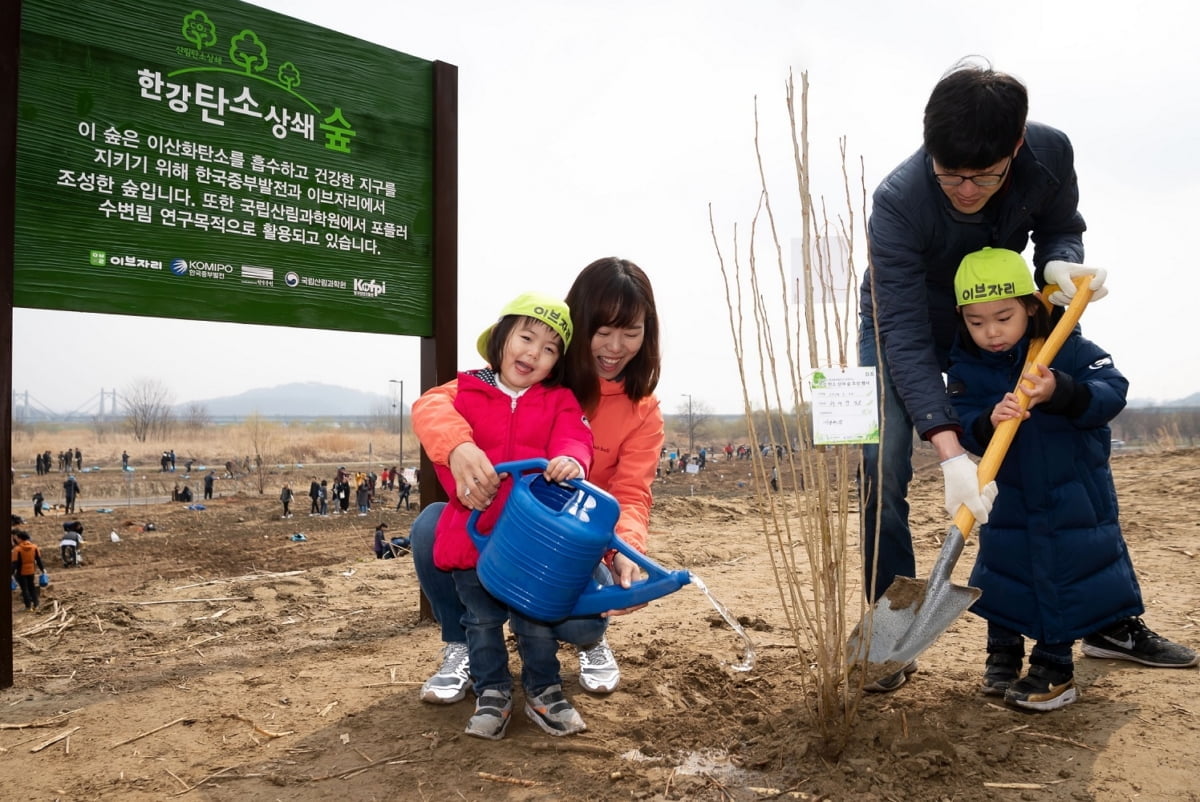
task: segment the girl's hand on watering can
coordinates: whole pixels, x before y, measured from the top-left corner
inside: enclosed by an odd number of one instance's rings
[[[583,470],[579,463],[571,457],[560,456],[551,459],[543,473],[544,478],[550,482],[560,483],[583,477]]]
[[[618,553],[613,556],[612,570],[614,582],[623,588],[629,588],[633,582],[640,578],[640,570],[637,565],[622,554]],[[602,618],[628,614],[649,606],[644,603],[633,607],[608,611],[602,614]]]
[[[472,442],[464,442],[454,448],[449,457],[449,467],[455,482],[458,500],[467,508],[483,511],[489,506],[499,487],[500,479],[484,452]]]

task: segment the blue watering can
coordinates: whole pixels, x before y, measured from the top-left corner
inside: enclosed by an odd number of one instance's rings
[[[541,474],[549,463],[544,459],[530,459],[495,465],[497,473],[508,473],[515,484],[489,536],[476,529],[480,511],[472,511],[466,527],[480,554],[476,569],[481,583],[493,596],[532,619],[550,622],[636,606],[673,592],[691,581],[689,571],[668,571],[618,538],[614,531],[620,510],[615,497],[584,480],[571,480],[564,485],[546,481]],[[646,571],[649,576],[624,589],[618,584],[602,585],[592,577],[596,566],[610,549],[615,549]]]

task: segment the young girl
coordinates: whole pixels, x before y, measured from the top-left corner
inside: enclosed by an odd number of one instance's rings
[[[549,481],[560,482],[583,477],[592,460],[592,436],[585,416],[571,391],[559,385],[561,356],[571,341],[572,325],[567,304],[533,292],[519,296],[502,310],[500,320],[479,336],[478,349],[491,367],[459,374],[453,406],[472,428],[474,442],[492,464],[536,457],[550,459],[543,476]],[[557,640],[550,625],[528,619],[492,597],[480,582],[475,569],[479,556],[465,525],[482,492],[479,476],[458,483],[447,465],[435,465],[437,475],[450,499],[438,519],[432,555],[437,568],[450,572],[466,613],[462,616],[477,702],[465,733],[490,740],[503,738],[512,710],[512,684],[503,627],[509,617],[523,663],[522,680],[526,698],[525,715],[551,735],[566,735],[586,730],[586,725],[562,692]],[[494,502],[481,516],[476,528],[483,532],[490,531],[512,485],[506,482]]]
[[[995,480],[1000,489],[987,524],[981,527],[979,555],[969,583],[984,592],[971,609],[988,621],[987,658],[982,690],[1020,708],[1043,711],[1056,709],[1076,701],[1072,653],[1074,640],[1144,610],[1131,561],[1119,527],[1117,498],[1109,465],[1111,419],[1124,408],[1128,384],[1105,351],[1073,331],[1051,365],[1033,365],[1022,374],[1033,338],[1046,336],[1052,328],[1024,259],[1012,250],[986,248],[965,256],[954,279],[962,327],[951,357],[947,388],[963,426],[962,445],[981,455],[1001,421],[1024,417]],[[1023,374],[1030,403],[1023,417],[1014,390]],[[1021,678],[1025,635],[1034,640],[1028,672]]]

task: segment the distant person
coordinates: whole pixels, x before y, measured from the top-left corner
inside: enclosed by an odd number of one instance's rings
[[[175,472],[176,468],[176,454],[174,449],[170,449],[168,457],[169,457],[170,469],[171,472]]]
[[[321,506],[320,502],[321,494],[321,485],[314,475],[311,480],[308,494],[311,502],[309,516],[321,515]]]
[[[123,450],[121,457],[122,463],[122,470],[128,470],[129,466],[129,456],[127,451]]]
[[[327,480],[321,480],[319,487],[319,493],[318,497],[319,503],[319,515],[326,516],[329,514],[328,501],[328,491]]]
[[[41,491],[37,489],[32,497],[34,517],[44,517],[44,497]]]
[[[81,493],[81,488],[73,474],[69,474],[67,479],[63,484],[65,503],[65,513],[70,514],[75,513],[76,499]]]
[[[161,454],[160,459],[160,472],[167,472],[170,462],[170,458],[168,452],[164,450]]]
[[[294,497],[294,494],[289,484],[285,483],[281,489],[280,500],[283,510],[282,518],[288,518],[292,517],[290,510],[290,505]]]
[[[386,531],[388,527],[387,523],[382,522],[375,528],[374,541],[374,549],[377,559],[383,559],[386,553],[390,553],[386,539]]]
[[[356,492],[356,501],[358,509],[358,514],[360,517],[368,515],[370,504],[370,489],[368,481],[366,477],[360,475],[361,477],[357,485]]]
[[[403,504],[406,510],[411,510],[410,494],[412,487],[402,470],[397,477],[393,475],[399,481],[399,493],[396,508],[397,512]]]
[[[32,543],[27,532],[19,530],[13,533],[17,539],[17,545],[12,549],[11,562],[12,574],[18,583],[26,611],[37,612],[39,605],[39,597],[38,574],[45,571],[40,551],[36,545]]]
[[[185,462],[185,473],[190,474],[194,463],[194,459],[190,458]]]
[[[453,407],[472,428],[472,441],[491,466],[505,461],[542,457],[550,461],[541,473],[547,481],[562,482],[583,477],[592,460],[593,437],[580,405],[570,390],[561,385],[562,355],[570,345],[573,330],[568,305],[549,296],[527,292],[505,306],[498,321],[484,331],[477,344],[489,367],[459,374]],[[450,497],[436,523],[433,557],[438,570],[449,571],[466,612],[462,618],[477,704],[464,732],[471,736],[494,740],[503,738],[511,716],[513,678],[510,671],[503,627],[507,620],[516,638],[523,665],[521,677],[527,717],[550,735],[565,736],[586,730],[585,722],[563,692],[558,656],[559,642],[552,625],[532,619],[493,597],[481,583],[476,570],[480,555],[468,533],[467,522],[474,509],[483,512],[478,526],[490,532],[510,485],[502,486],[495,506],[488,507],[479,476],[460,484],[447,466],[437,466],[438,479]]]
[[[213,490],[216,477],[214,472],[211,469],[208,474],[204,477],[204,499],[213,499]]]
[[[336,510],[344,515],[349,513],[351,489],[350,483],[348,479],[348,475],[344,474],[345,478],[334,486],[337,503]]]
[[[180,502],[191,503],[194,499],[194,495],[189,486],[185,485],[180,492],[179,497]]]
[[[64,568],[73,567],[80,564],[79,551],[81,544],[85,542],[83,537],[84,527],[80,521],[70,521],[62,524],[63,533],[60,542],[60,552]]]
[[[75,462],[77,471],[82,471],[82,454],[80,449],[76,448],[74,451]]]
[[[36,455],[35,461],[36,467],[36,474],[39,476],[43,475],[46,471],[45,472],[44,467],[43,456],[40,450]]]

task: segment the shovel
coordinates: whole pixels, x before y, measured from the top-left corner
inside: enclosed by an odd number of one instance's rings
[[[976,520],[965,504],[959,508],[928,580],[922,581],[907,577],[897,577],[853,631],[847,645],[848,659],[857,662],[865,660],[864,682],[871,682],[899,672],[937,639],[982,594],[978,588],[952,584],[951,575]],[[1033,341],[1023,374],[1035,364],[1050,364],[1076,325],[1092,295],[1090,276],[1077,279],[1077,292],[1044,344]],[[993,481],[1021,422],[1019,417],[1004,421],[998,425],[977,469],[980,488]],[[1030,400],[1023,387],[1023,378],[1014,389],[1024,412]],[[1046,298],[1055,287],[1043,289]],[[870,638],[864,646],[864,637]]]

